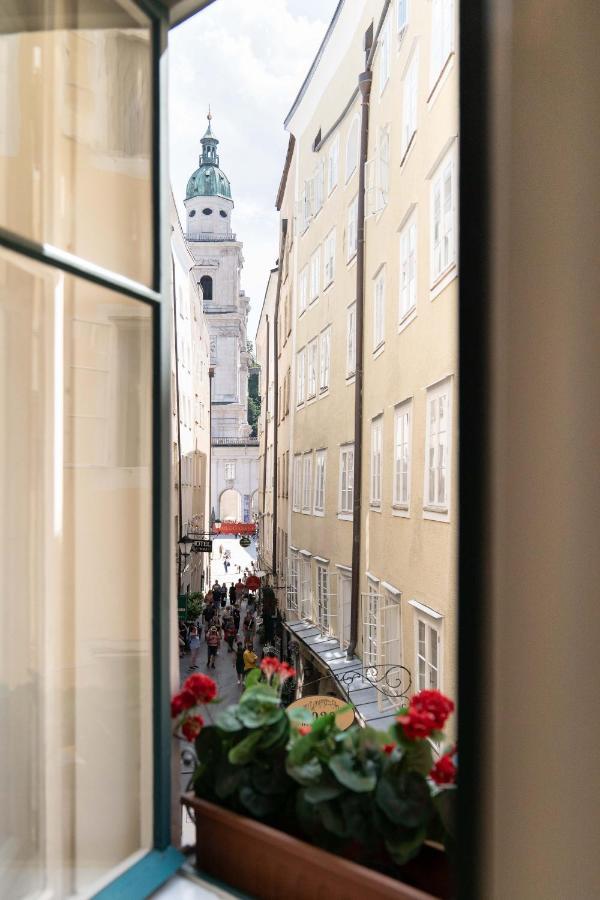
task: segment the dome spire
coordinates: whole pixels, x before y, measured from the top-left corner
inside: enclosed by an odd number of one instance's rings
[[[208,124],[205,132],[201,139],[201,151],[199,159],[199,167],[189,180],[186,193],[186,199],[196,196],[221,196],[231,199],[231,189],[228,179],[220,169],[217,149],[219,142],[212,130],[211,126],[213,115],[209,103],[207,116]]]
[[[219,165],[219,158],[217,154],[217,146],[219,142],[212,132],[211,125],[212,117],[211,109],[209,103],[207,116],[208,126],[201,140],[202,149],[199,161],[201,166],[207,164],[217,166]]]

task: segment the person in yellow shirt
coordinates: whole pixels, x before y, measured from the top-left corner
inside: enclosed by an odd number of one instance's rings
[[[247,676],[248,672],[255,668],[257,663],[258,658],[256,653],[254,652],[252,643],[247,641],[246,648],[244,651],[243,657],[244,667],[244,678]]]

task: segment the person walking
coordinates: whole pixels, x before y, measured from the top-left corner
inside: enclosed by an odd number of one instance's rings
[[[239,630],[240,621],[241,615],[240,610],[237,606],[233,606],[232,613],[236,628],[236,634]]]
[[[241,685],[243,682],[245,668],[244,657],[244,648],[242,642],[238,639],[234,662],[237,678],[237,684]]]
[[[197,627],[194,624],[190,629],[190,633],[189,644],[191,652],[191,657],[189,669],[190,670],[198,668],[197,659],[200,647],[200,639]]]
[[[235,586],[236,596],[236,600],[238,603],[242,600],[244,589],[244,585],[239,577]]]
[[[206,636],[207,650],[207,668],[215,668],[216,657],[220,644],[220,629],[215,625],[211,625]]]
[[[247,642],[243,655],[244,671],[244,680],[247,676],[249,671],[255,668],[258,660],[257,654],[253,651],[253,646],[251,642]]]
[[[244,638],[246,642],[253,642],[255,634],[256,628],[254,616],[248,612],[244,618],[243,627]]]
[[[229,600],[231,607],[235,606],[236,600],[236,589],[234,583],[232,582],[229,588]]]
[[[230,615],[224,622],[224,633],[226,642],[228,645],[228,651],[229,653],[233,652],[233,646],[237,631],[233,617]]]
[[[223,555],[223,545],[222,542],[219,546],[219,554],[221,558]]]

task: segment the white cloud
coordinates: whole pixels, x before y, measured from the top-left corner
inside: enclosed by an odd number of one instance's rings
[[[219,0],[172,32],[169,49],[171,176],[175,198],[182,216],[186,182],[196,167],[209,101],[213,112],[213,130],[220,141],[219,149],[221,166],[231,181],[235,208],[233,216],[234,229],[244,244],[243,286],[252,301],[248,337],[254,337],[269,272],[278,254],[277,219],[274,203],[284,161],[288,137],[283,128],[283,121],[316,53],[336,4],[336,0],[320,0],[317,11],[313,2],[301,7],[297,0],[263,0],[251,3],[246,0]]]

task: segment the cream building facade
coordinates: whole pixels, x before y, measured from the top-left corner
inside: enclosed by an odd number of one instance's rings
[[[431,2],[340,2],[324,41],[285,123],[295,141],[280,205],[293,211],[287,245],[290,257],[291,350],[290,452],[287,517],[288,560],[285,569],[288,622],[305,622],[291,628],[323,677],[322,690],[336,689],[347,696],[361,681],[347,676],[353,591],[358,606],[355,650],[367,678],[352,695],[362,719],[381,726],[402,698],[423,687],[437,687],[455,696],[455,553],[456,549],[457,205],[458,97],[456,50],[456,11],[451,0]],[[362,465],[359,578],[352,579],[355,497],[355,407],[357,355],[357,261],[360,256],[359,185],[361,150],[361,72],[370,71],[369,134],[364,169],[364,236]],[[383,692],[368,687],[397,665],[403,665]]]

